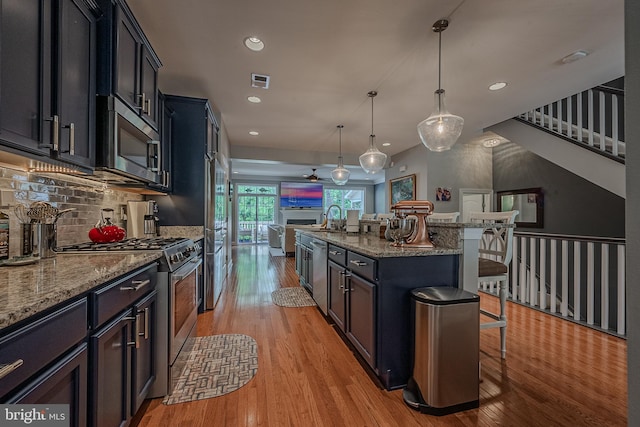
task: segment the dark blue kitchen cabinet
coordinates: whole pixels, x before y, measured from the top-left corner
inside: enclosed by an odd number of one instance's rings
[[[211,183],[207,181],[209,174],[207,161],[213,158],[219,131],[219,127],[208,100],[204,99],[169,95],[165,95],[165,104],[172,112],[172,144],[171,159],[172,163],[171,186],[171,197],[157,199],[161,224],[188,226],[205,224],[205,199],[207,195],[206,190]]]
[[[69,426],[74,427],[83,427],[87,425],[87,374],[88,352],[86,343],[83,343],[76,348],[5,402],[11,404],[69,404]]]
[[[18,152],[61,160],[87,169],[94,165],[96,68],[96,10],[83,0],[30,1],[20,0],[0,0],[1,19],[0,24],[0,143]]]
[[[173,115],[174,113],[170,106],[165,102],[165,96],[159,91],[158,102],[159,115],[158,113],[159,124],[158,123],[161,142],[160,144],[161,150],[161,157],[159,162],[161,171],[161,181],[159,185],[159,189],[167,192],[171,192],[172,155],[171,151],[172,139],[172,127]]]
[[[159,107],[158,71],[162,64],[125,1],[121,0],[97,0],[104,14],[98,23],[98,33],[100,52],[98,63],[101,73],[98,83],[98,93],[103,96],[116,95],[133,111],[140,116],[155,129],[158,130],[159,116],[162,112]]]
[[[110,427],[127,425],[147,396],[156,378],[155,356],[156,348],[156,303],[157,295],[155,274],[157,270],[156,264],[152,264],[92,292],[89,297],[91,304],[90,326],[92,331],[89,338],[91,371],[89,377],[89,425],[95,427]]]

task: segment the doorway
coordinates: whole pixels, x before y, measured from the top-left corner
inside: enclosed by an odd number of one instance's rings
[[[236,216],[237,244],[243,244],[267,243],[268,239],[268,225],[275,223],[276,215],[276,201],[277,187],[274,185],[251,185],[239,184],[237,187],[237,214]]]
[[[493,191],[490,189],[460,189],[460,222],[466,223],[469,219],[469,214],[472,212],[487,212],[492,210],[492,197]]]

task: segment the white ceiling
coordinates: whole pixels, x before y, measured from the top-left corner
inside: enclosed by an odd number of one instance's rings
[[[390,156],[420,144],[415,125],[431,113],[437,81],[438,35],[430,29],[436,20],[448,16],[451,25],[442,35],[442,86],[446,91],[449,110],[465,119],[465,128],[459,143],[468,142],[489,126],[527,110],[618,77],[624,74],[623,0],[469,0],[465,1],[417,0],[127,0],[161,60],[160,89],[166,93],[208,98],[221,113],[233,154],[235,146],[303,151],[311,153],[290,167],[278,163],[275,167],[280,174],[298,176],[314,166],[328,178],[332,166],[319,164],[316,152],[338,153],[337,124],[343,124],[343,153],[357,166],[357,156],[366,150],[371,129],[371,104],[366,92],[378,90],[374,108],[374,130],[378,147]],[[244,174],[268,174],[268,163],[248,163],[233,161],[233,169],[242,167]],[[250,88],[250,73],[269,74],[271,82],[269,90]],[[245,36],[261,37],[266,46],[262,52],[252,52],[243,46]],[[578,50],[589,51],[589,57],[564,65],[560,58]],[[491,93],[487,86],[498,81],[509,82],[505,89]],[[247,96],[261,96],[261,104],[248,103]],[[248,135],[250,129],[260,132],[259,136]]]

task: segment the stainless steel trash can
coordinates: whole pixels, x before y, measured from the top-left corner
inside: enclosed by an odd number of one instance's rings
[[[403,391],[404,401],[413,408],[432,415],[442,415],[478,407],[479,403],[479,296],[461,289],[449,287],[427,287],[412,290],[411,294],[415,311],[414,357],[412,377]]]

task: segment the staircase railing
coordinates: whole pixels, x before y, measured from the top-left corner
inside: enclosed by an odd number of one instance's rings
[[[581,324],[619,336],[626,336],[625,285],[625,239],[620,239],[517,232],[514,234],[512,262],[510,266],[509,299],[515,302],[526,305]],[[495,287],[490,286],[482,290],[492,293],[496,292]]]
[[[624,90],[602,86],[598,86],[552,103],[521,114],[516,119],[544,130],[564,139],[590,149],[620,162],[624,161],[626,150],[624,135]]]

